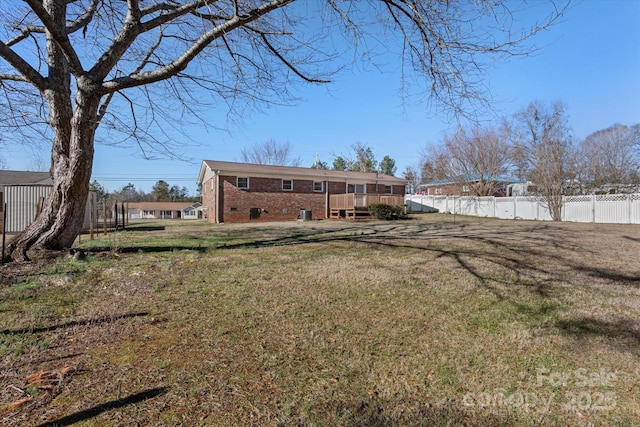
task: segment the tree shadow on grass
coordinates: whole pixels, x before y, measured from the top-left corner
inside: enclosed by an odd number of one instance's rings
[[[612,345],[640,355],[640,329],[636,322],[629,319],[618,319],[610,321],[605,321],[589,317],[582,317],[568,320],[561,320],[557,322],[558,328],[564,333],[577,339],[582,340],[592,337],[603,337],[608,339],[608,343]]]
[[[640,243],[640,238],[637,238],[629,236],[623,236],[623,238]]]
[[[640,287],[640,275],[628,275],[619,273],[619,272],[607,269],[602,269],[591,267],[585,266],[577,267],[577,269],[584,272],[590,276],[600,279],[604,279],[609,280],[621,285],[631,286],[636,287]]]
[[[166,387],[158,387],[134,394],[122,399],[109,401],[104,403],[49,422],[39,425],[39,427],[51,427],[66,426],[93,418],[105,412],[115,409],[145,401],[166,393],[169,389]]]
[[[453,398],[445,402],[434,405],[423,402],[412,402],[407,410],[399,410],[393,402],[387,402],[373,397],[344,402],[339,410],[339,415],[345,425],[376,427],[405,426],[427,427],[436,426],[516,426],[524,424],[521,420],[505,411],[478,410],[477,406],[472,402],[464,404],[464,398]]]
[[[124,319],[147,316],[151,313],[147,312],[138,312],[136,313],[130,313],[97,319],[91,319],[79,321],[72,321],[60,324],[45,327],[33,328],[25,328],[14,330],[10,330],[6,329],[0,332],[3,335],[9,335],[29,333],[39,333],[55,331],[59,329],[70,328],[76,326],[83,326],[100,324],[112,322]]]
[[[168,245],[166,246],[126,246],[114,248],[115,247],[98,246],[87,248],[88,253],[110,252],[125,253],[158,253],[180,251],[195,251],[203,253],[208,251],[210,248],[203,246],[186,246],[182,245],[180,246]]]
[[[118,230],[119,232],[126,231],[147,231],[145,232],[152,231],[163,231],[167,228],[164,226],[159,226],[139,225],[127,225],[124,229]]]

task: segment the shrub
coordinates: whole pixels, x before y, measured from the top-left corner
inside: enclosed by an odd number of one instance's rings
[[[385,204],[371,204],[368,208],[370,213],[378,219],[384,220],[388,220],[405,219],[408,217],[407,212],[406,205],[396,205],[396,206]]]

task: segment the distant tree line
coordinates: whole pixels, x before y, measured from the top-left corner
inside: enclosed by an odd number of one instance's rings
[[[393,176],[397,169],[394,161],[391,157],[386,154],[380,162],[376,159],[372,148],[361,143],[357,142],[351,146],[348,154],[334,155],[334,159],[331,167],[324,161],[317,158],[310,167],[316,169],[364,172],[377,172]],[[242,162],[266,165],[289,166],[294,166],[299,167],[302,162],[299,156],[295,157],[291,155],[291,144],[287,142],[283,144],[271,139],[262,143],[258,143],[248,149],[242,149],[241,154]]]
[[[471,193],[478,196],[491,195],[498,179],[509,177],[532,183],[533,191],[545,199],[554,219],[560,219],[562,195],[600,193],[605,185],[640,185],[640,124],[629,125],[615,124],[607,128],[594,132],[581,141],[574,138],[568,123],[567,105],[559,101],[550,103],[535,101],[510,117],[504,117],[499,126],[474,124],[459,127],[452,132],[444,135],[441,141],[426,145],[418,169],[408,167],[402,175],[408,180],[413,191],[419,190],[421,184],[440,180],[459,182],[474,182],[470,187]]]
[[[163,180],[158,180],[154,185],[150,193],[146,193],[142,190],[136,189],[134,184],[129,183],[118,190],[111,192],[107,191],[100,183],[95,180],[90,184],[90,190],[95,192],[98,200],[102,203],[106,201],[108,206],[116,202],[193,202],[200,201],[200,196],[190,196],[187,187],[175,185],[171,185]]]

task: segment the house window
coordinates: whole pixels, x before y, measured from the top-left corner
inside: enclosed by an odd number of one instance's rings
[[[468,193],[470,191],[470,187],[468,185],[464,185],[462,188],[462,191]]]
[[[392,186],[390,185],[385,185],[385,194],[389,194],[389,195],[393,193]]]
[[[249,178],[245,177],[237,177],[237,188],[242,189],[248,189],[249,187]]]
[[[324,190],[324,182],[320,181],[314,181],[313,184],[313,191],[316,192],[323,192]]]
[[[348,184],[347,191],[347,193],[364,194],[366,193],[366,185],[364,184]]]
[[[172,216],[172,211],[168,210],[162,210],[160,214],[161,216],[161,218],[171,218]]]
[[[438,195],[440,195],[442,193],[442,189],[440,188],[436,188],[435,190],[435,194]]]
[[[143,217],[153,217],[155,213],[153,210],[143,210]]]
[[[287,180],[283,179],[282,182],[282,190],[286,191],[290,191],[293,190],[293,181],[291,180]]]

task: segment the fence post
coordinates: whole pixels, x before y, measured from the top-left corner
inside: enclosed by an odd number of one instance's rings
[[[6,233],[6,229],[7,207],[7,202],[3,203],[3,211],[2,232],[2,251],[0,259],[0,265],[4,265],[5,253]]]
[[[95,208],[95,194],[90,193],[90,197],[89,202],[90,208],[89,228],[90,234],[90,240],[94,240],[94,229],[96,217],[94,210]]]
[[[103,202],[103,226],[104,234],[106,237],[107,233],[107,203],[106,198]]]
[[[114,208],[114,215],[115,223],[114,221],[115,231],[119,230],[118,229],[118,206],[117,201],[115,201]]]
[[[44,197],[38,197],[36,205],[36,213],[35,218],[37,218],[39,216],[43,209],[44,203]]]
[[[596,219],[596,195],[594,194],[591,195],[592,201],[592,207],[591,211],[592,217],[592,222],[595,223]]]

